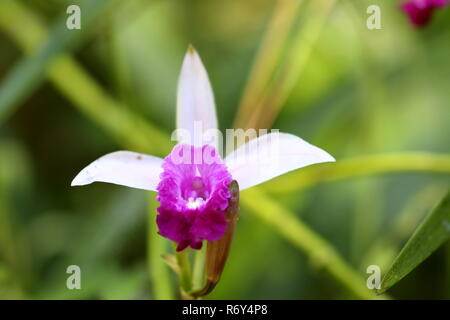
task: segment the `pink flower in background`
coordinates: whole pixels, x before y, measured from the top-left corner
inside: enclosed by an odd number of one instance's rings
[[[402,10],[407,14],[412,24],[418,27],[422,27],[429,23],[430,20],[435,9],[444,7],[449,4],[450,4],[450,0],[412,0],[405,3],[401,6]]]
[[[333,157],[323,150],[310,144],[296,136],[284,133],[270,133],[251,140],[236,149],[222,160],[215,141],[205,143],[206,139],[186,143],[185,138],[177,137],[179,142],[165,159],[128,151],[119,151],[108,154],[91,163],[78,174],[72,182],[72,186],[86,185],[98,181],[158,192],[157,199],[160,203],[156,220],[161,235],[177,243],[177,252],[189,246],[194,249],[201,249],[203,240],[214,241],[220,239],[227,231],[227,221],[224,214],[229,204],[230,193],[229,186],[232,180],[237,180],[240,190],[251,187],[293,170],[316,163],[335,161]],[[184,59],[178,85],[177,106],[177,129],[187,131],[192,138],[196,136],[196,124],[201,123],[202,135],[211,130],[217,131],[217,121],[213,94],[207,73],[197,53],[191,46]],[[276,136],[276,151],[271,147]]]

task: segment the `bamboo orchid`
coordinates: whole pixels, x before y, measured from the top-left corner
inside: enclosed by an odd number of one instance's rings
[[[177,243],[177,252],[189,246],[194,249],[201,249],[203,240],[212,242],[221,238],[227,230],[227,222],[224,213],[227,209],[230,196],[229,186],[233,179],[238,182],[240,190],[246,189],[298,168],[318,163],[336,161],[328,153],[291,134],[281,133],[269,133],[251,140],[227,155],[223,160],[219,153],[217,139],[205,139],[205,133],[218,129],[214,98],[207,73],[197,52],[191,46],[184,58],[178,84],[177,101],[177,129],[196,137],[193,141],[188,141],[185,135],[178,134],[178,143],[165,159],[128,151],[119,151],[108,154],[91,163],[78,174],[72,182],[72,186],[86,185],[95,182],[105,182],[158,192],[157,200],[161,203],[158,208],[157,223],[161,235]],[[197,123],[201,128],[200,140],[198,136]],[[274,143],[278,148],[273,148]]]

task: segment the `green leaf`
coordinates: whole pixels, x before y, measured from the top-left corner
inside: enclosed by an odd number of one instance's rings
[[[384,292],[394,285],[421,263],[446,241],[450,238],[450,189],[446,195],[424,220],[419,226],[398,255],[390,269],[385,276],[381,284],[380,293]]]

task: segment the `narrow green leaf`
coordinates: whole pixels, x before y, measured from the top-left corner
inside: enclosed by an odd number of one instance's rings
[[[272,180],[262,185],[261,188],[272,193],[282,193],[301,190],[322,183],[352,178],[391,173],[412,172],[420,172],[439,173],[450,174],[450,154],[444,154],[421,152],[401,152],[403,153],[381,154],[367,155],[355,157],[348,159],[340,159],[336,162],[320,164],[304,168],[292,172]]]
[[[384,292],[394,285],[421,263],[446,241],[450,238],[450,189],[446,195],[434,209],[430,213],[419,226],[398,255],[393,264],[381,283],[380,293]]]

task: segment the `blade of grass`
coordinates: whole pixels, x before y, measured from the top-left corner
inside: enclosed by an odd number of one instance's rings
[[[319,37],[321,31],[334,5],[335,0],[316,0],[310,2],[305,16],[309,17],[306,23],[298,30],[294,36],[293,44],[289,50],[287,56],[284,60],[271,84],[264,93],[260,100],[255,103],[252,115],[249,119],[246,125],[247,128],[270,128],[275,120],[295,85],[307,62],[312,52]]]
[[[450,189],[446,195],[435,207],[419,226],[400,252],[394,261],[391,267],[383,279],[379,292],[382,293],[389,289],[413,270],[445,242],[450,238]]]
[[[270,80],[272,74],[276,67],[276,63],[288,36],[294,22],[299,7],[302,1],[300,0],[278,0],[266,31],[252,67],[250,74],[240,105],[236,114],[234,125],[235,128],[244,128],[249,121],[254,107],[260,99]]]
[[[277,178],[261,186],[265,190],[275,193],[281,193],[303,189],[322,183],[357,177],[389,173],[413,172],[445,173],[450,175],[450,155],[446,154],[437,154],[421,152],[407,152],[395,154],[383,154],[362,156],[338,161],[334,163],[323,164],[311,166],[292,172]]]

